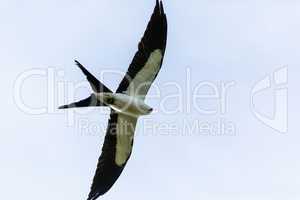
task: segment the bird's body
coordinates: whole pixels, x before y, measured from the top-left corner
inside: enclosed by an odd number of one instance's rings
[[[136,118],[143,115],[147,115],[151,113],[153,109],[144,102],[143,99],[134,96],[130,96],[126,94],[118,93],[98,93],[96,94],[95,94],[98,100],[103,102],[112,109],[118,113],[121,114],[127,115],[132,117],[136,117]]]
[[[167,19],[164,11],[162,1],[156,0],[156,5],[143,37],[138,46],[138,50],[133,59],[123,79],[114,93],[89,72],[86,68],[76,61],[77,66],[83,71],[94,92],[86,99],[67,105],[59,107],[60,109],[96,106],[105,106],[111,109],[110,117],[103,146],[89,195],[88,200],[94,200],[108,191],[114,184],[119,177],[131,155],[133,145],[135,128],[137,121],[140,116],[147,115],[151,113],[153,109],[144,102],[146,96],[152,84],[156,78],[161,68],[165,51],[167,39]]]

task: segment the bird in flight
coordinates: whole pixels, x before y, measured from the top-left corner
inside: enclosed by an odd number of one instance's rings
[[[115,93],[113,92],[88,71],[86,68],[77,61],[75,61],[77,65],[85,75],[92,88],[93,92],[89,97],[83,100],[59,107],[59,109],[63,109],[83,107],[92,107],[105,106],[109,107],[111,111],[107,129],[102,150],[88,198],[88,200],[94,200],[108,192],[120,176],[125,166],[131,155],[135,129],[138,117],[150,114],[153,109],[144,102],[147,93],[159,72],[164,58],[167,39],[167,19],[164,10],[162,0],[156,0],[156,5],[150,20],[142,38],[138,45],[138,49],[124,77],[120,83]]]

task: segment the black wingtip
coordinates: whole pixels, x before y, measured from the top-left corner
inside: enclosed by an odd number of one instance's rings
[[[161,13],[163,16],[165,14],[164,9],[163,3],[164,2],[160,1],[160,5]]]
[[[160,11],[160,5],[159,0],[156,0],[156,5],[154,9],[154,11],[155,13],[159,13]]]
[[[86,200],[95,200],[99,197],[101,196],[99,192],[95,193],[97,194],[90,193],[88,199]]]

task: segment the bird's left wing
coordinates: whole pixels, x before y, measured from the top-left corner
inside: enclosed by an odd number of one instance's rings
[[[137,118],[132,117],[125,115],[117,113],[111,109],[111,113],[105,138],[103,146],[101,155],[98,161],[98,164],[89,195],[88,200],[95,200],[100,196],[106,193],[114,184],[122,172],[131,154],[133,143],[133,138],[137,120]]]
[[[131,96],[139,97],[142,99],[144,99],[151,85],[154,81],[161,67],[165,51],[167,39],[167,19],[164,10],[162,2],[157,0],[155,8],[143,37],[140,42],[138,46],[138,51],[135,55],[131,64],[125,76],[121,82],[117,90],[118,93],[125,93]]]

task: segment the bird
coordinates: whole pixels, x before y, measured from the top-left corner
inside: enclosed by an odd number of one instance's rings
[[[87,200],[94,200],[108,192],[113,186],[121,174],[131,156],[136,125],[139,117],[150,114],[154,109],[145,103],[146,96],[152,84],[155,80],[161,68],[164,58],[167,41],[167,32],[168,30],[167,19],[164,8],[162,0],[156,0],[155,7],[142,38],[138,44],[138,49],[125,75],[121,81],[115,93],[107,87],[88,71],[82,64],[75,60],[76,64],[86,77],[93,91],[89,97],[80,101],[58,107],[64,109],[88,107],[100,107],[102,106],[110,108],[110,115],[101,154],[99,158],[96,170]]]

